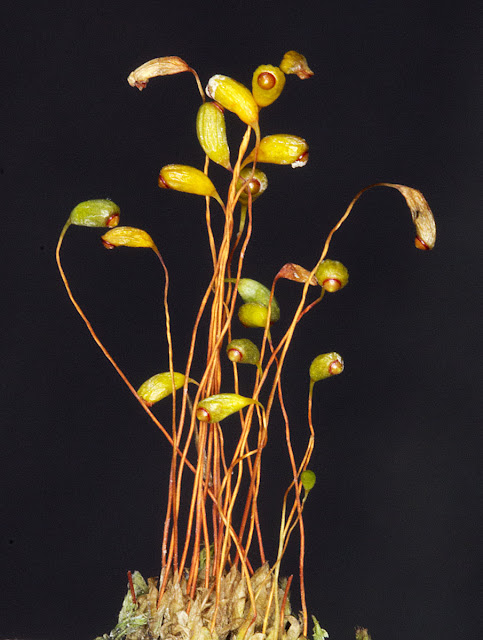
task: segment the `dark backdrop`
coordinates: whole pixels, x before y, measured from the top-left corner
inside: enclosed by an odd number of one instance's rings
[[[390,2],[300,2],[289,5],[251,1],[182,3],[142,2],[126,6],[101,0],[93,3],[14,3],[4,9],[1,173],[3,288],[2,446],[1,637],[87,640],[113,627],[131,568],[150,576],[158,573],[169,449],[95,346],[67,298],[53,261],[56,238],[75,203],[89,198],[110,197],[122,207],[122,222],[149,230],[166,258],[172,277],[171,299],[178,368],[182,367],[190,325],[208,274],[209,260],[203,227],[203,202],[189,195],[161,192],[155,183],[160,166],[172,162],[203,164],[193,125],[200,98],[189,74],[154,81],[141,94],[125,81],[131,69],[156,56],[179,55],[197,69],[204,84],[213,73],[224,73],[250,84],[252,70],[260,63],[278,64],[287,49],[303,51],[317,75],[307,83],[290,76],[283,97],[263,114],[262,131],[295,133],[309,140],[312,155],[304,170],[267,166],[271,186],[256,208],[255,237],[247,255],[245,275],[270,283],[281,264],[291,261],[312,267],[326,235],[355,193],[363,186],[382,179],[421,188],[438,219],[438,241],[432,254],[415,251],[408,210],[398,193],[383,189],[366,194],[333,244],[331,255],[348,265],[351,283],[301,323],[284,378],[289,410],[304,439],[308,365],[315,354],[336,348],[347,360],[344,375],[317,388],[314,416],[319,437],[312,465],[319,479],[307,506],[307,576],[309,608],[334,638],[351,638],[354,624],[369,625],[375,639],[476,638],[480,632],[476,614],[477,556],[481,371],[480,286],[481,200],[476,196],[482,173],[476,146],[480,127],[477,78],[481,20],[475,3]],[[166,364],[159,267],[149,251],[104,252],[96,230],[71,229],[65,243],[64,262],[74,290],[93,323],[136,385]],[[267,478],[261,501],[266,529],[278,521],[285,460],[275,429],[265,466]],[[278,288],[282,308],[292,305],[297,286],[287,282]],[[295,543],[284,571],[296,571]],[[232,137],[242,132],[230,119]]]

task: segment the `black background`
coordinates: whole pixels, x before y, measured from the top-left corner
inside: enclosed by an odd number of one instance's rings
[[[122,223],[145,228],[152,235],[169,265],[177,368],[181,370],[194,313],[210,272],[201,198],[159,191],[155,180],[161,166],[174,161],[202,166],[203,158],[193,130],[199,97],[190,74],[155,80],[141,94],[126,83],[128,72],[152,57],[178,54],[196,68],[205,84],[213,73],[225,73],[249,85],[253,69],[261,63],[278,64],[287,49],[304,52],[316,75],[306,83],[290,76],[282,98],[262,114],[262,133],[291,132],[308,139],[311,157],[305,169],[266,166],[270,187],[256,207],[254,238],[247,255],[245,275],[269,283],[281,265],[290,261],[311,267],[319,256],[325,236],[359,188],[382,179],[422,189],[439,223],[436,248],[430,253],[415,251],[409,213],[399,193],[381,189],[366,194],[334,241],[330,256],[342,260],[350,270],[350,286],[327,300],[299,327],[284,376],[287,404],[302,447],[306,437],[305,410],[308,365],[316,353],[336,349],[346,358],[345,374],[317,387],[314,411],[318,440],[312,465],[319,479],[307,505],[307,580],[309,608],[334,639],[351,638],[354,624],[368,625],[375,639],[478,638],[477,599],[479,500],[481,331],[480,324],[481,165],[477,145],[481,116],[477,79],[481,18],[475,3],[302,2],[288,5],[250,1],[183,3],[142,2],[128,7],[102,0],[96,3],[16,3],[4,9],[1,180],[3,279],[2,455],[1,603],[0,632],[5,637],[87,640],[114,627],[130,568],[152,576],[158,572],[169,448],[97,349],[68,301],[54,263],[55,240],[75,203],[89,198],[110,197],[122,207]],[[161,299],[163,279],[150,251],[104,251],[94,229],[70,229],[64,247],[64,264],[74,291],[97,330],[135,385],[166,366]],[[269,552],[274,550],[281,495],[289,471],[281,441],[279,417],[275,414],[261,504]],[[281,283],[278,299],[287,310],[296,302],[297,284]],[[232,152],[243,129],[229,117]],[[296,573],[296,540],[283,570]],[[223,182],[223,172],[214,170],[214,179]]]

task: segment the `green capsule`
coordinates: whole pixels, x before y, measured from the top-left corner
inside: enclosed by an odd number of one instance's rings
[[[198,111],[196,123],[196,128],[198,139],[202,148],[205,153],[211,160],[227,169],[231,169],[229,148],[226,136],[226,127],[223,109],[220,105],[214,102],[206,102],[201,105]]]
[[[268,185],[268,180],[266,174],[258,169],[253,170],[251,167],[246,167],[241,170],[236,186],[237,191],[245,185],[245,190],[239,195],[239,202],[242,204],[248,204],[248,190],[251,194],[253,201],[258,198],[266,189]]]
[[[109,199],[95,199],[79,203],[72,211],[69,218],[69,223],[81,226],[94,227],[106,227],[113,228],[119,223],[120,211],[119,206]]]
[[[170,395],[171,395],[173,388],[171,374],[170,372],[163,372],[153,376],[144,382],[137,391],[137,393],[149,407],[162,399]],[[184,386],[185,379],[185,375],[180,373],[174,372],[173,376],[175,389],[177,390]]]
[[[245,327],[252,328],[263,328],[266,326],[268,314],[268,307],[252,302],[242,304],[238,311],[238,317],[240,321]],[[270,324],[273,324],[275,321],[271,319]]]
[[[309,371],[310,378],[313,383],[330,377],[342,373],[344,366],[343,358],[336,352],[330,352],[319,355],[312,361]]]
[[[258,348],[250,339],[233,339],[227,346],[226,350],[227,356],[232,362],[256,365],[260,362],[260,353]]]
[[[259,402],[251,398],[244,397],[233,393],[223,393],[214,395],[204,399],[199,402],[196,411],[196,416],[198,420],[205,422],[219,422],[230,415],[239,411],[248,405],[255,404],[262,406]]]
[[[256,303],[265,307],[268,307],[271,292],[266,286],[255,280],[247,278],[241,278],[239,281],[238,292],[242,299],[247,303]],[[280,316],[280,308],[274,296],[271,305],[271,322],[275,322],[279,320]]]
[[[303,486],[306,492],[309,492],[314,486],[316,482],[316,476],[314,472],[310,470],[306,470],[302,472],[300,478]]]
[[[265,107],[273,103],[280,95],[285,85],[285,75],[281,69],[272,65],[260,65],[255,71],[252,78],[252,94],[257,104],[261,107]]]
[[[320,286],[328,292],[336,292],[347,285],[349,277],[348,270],[341,262],[327,259],[318,265],[315,275]]]

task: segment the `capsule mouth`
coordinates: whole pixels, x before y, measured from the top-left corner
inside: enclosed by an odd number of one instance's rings
[[[337,291],[341,289],[342,288],[342,284],[340,280],[336,278],[328,278],[323,281],[322,286],[327,292],[332,293]]]
[[[339,360],[333,360],[329,365],[328,370],[330,375],[336,375],[340,374],[343,370],[344,368],[344,363]]]
[[[420,237],[416,236],[414,242],[416,248],[422,250],[426,250],[426,251],[430,249],[429,247]]]
[[[267,71],[260,73],[257,79],[257,83],[261,89],[265,90],[269,90],[273,88],[276,84],[277,80],[274,74],[270,72]]]
[[[158,179],[158,186],[161,188],[170,189],[170,187],[160,172]]]
[[[113,214],[107,219],[106,226],[110,228],[113,228],[117,226],[119,222],[120,218],[119,214],[115,213],[117,214]]]
[[[199,421],[205,422],[209,422],[210,420],[210,414],[205,408],[201,407],[199,407],[196,412],[196,416]]]
[[[242,353],[239,349],[233,348],[228,351],[228,358],[233,362],[241,362],[243,359],[243,355]]]
[[[105,248],[109,250],[111,250],[115,248],[115,245],[107,241],[103,238],[101,238],[102,243]]]
[[[305,166],[307,164],[309,157],[309,153],[310,152],[306,151],[303,153],[291,164],[292,168],[296,168]]]

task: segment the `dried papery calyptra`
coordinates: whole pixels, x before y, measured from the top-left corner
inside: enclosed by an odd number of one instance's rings
[[[251,340],[242,338],[243,339],[234,339],[227,345],[226,350],[227,356],[232,362],[256,365],[260,362],[260,352],[258,348]]]
[[[281,69],[272,65],[260,65],[255,71],[252,78],[252,94],[257,104],[261,107],[265,107],[273,103],[280,95],[285,85],[285,75]]]
[[[245,189],[240,195],[239,202],[243,204],[248,204],[248,195],[247,191],[251,192],[252,201],[256,200],[259,196],[263,194],[268,185],[268,179],[265,173],[258,169],[253,170],[251,167],[246,167],[241,170],[236,186],[237,192],[245,184]]]
[[[304,283],[310,280],[310,285],[317,286],[318,282],[316,276],[311,274],[308,270],[304,268],[299,265],[292,263],[287,263],[281,268],[276,277],[278,278],[282,278],[297,282]]]
[[[309,374],[311,381],[314,382],[340,374],[344,368],[344,363],[342,358],[337,352],[331,352],[327,353],[321,354],[315,358],[310,365]]]
[[[429,250],[434,247],[436,238],[436,227],[433,214],[423,194],[417,189],[408,187],[404,185],[388,183],[382,183],[386,186],[397,189],[403,196],[411,212],[412,219],[416,229],[415,245],[418,249]]]
[[[198,139],[202,148],[205,153],[211,160],[229,170],[231,169],[229,148],[226,136],[226,127],[223,109],[218,103],[212,102],[206,102],[199,107],[196,122],[196,128]]]
[[[91,227],[104,227],[113,228],[119,223],[120,211],[119,206],[109,199],[95,199],[79,203],[72,211],[69,217],[70,224]]]
[[[211,396],[200,401],[197,406],[196,413],[197,419],[204,422],[219,422],[229,416],[239,411],[249,405],[255,404],[262,406],[258,401],[251,398],[244,397],[234,393],[224,393]]]
[[[286,74],[296,74],[301,79],[307,79],[313,76],[314,72],[309,68],[305,56],[295,51],[292,50],[285,53],[280,65],[281,70]]]
[[[272,134],[263,138],[260,142],[257,159],[257,162],[271,163],[281,165],[290,165],[294,168],[305,166],[309,158],[308,150],[309,148],[307,142],[301,137],[289,134]],[[243,162],[244,166],[251,162],[255,159],[255,154],[253,150]]]
[[[141,229],[125,226],[119,227],[112,229],[102,236],[101,239],[106,248],[111,249],[121,246],[139,248],[147,248],[156,249],[156,246],[148,233]]]
[[[145,88],[150,79],[161,76],[172,75],[192,70],[186,62],[177,56],[167,56],[153,59],[143,64],[130,73],[127,80],[132,87],[137,87],[140,91]]]
[[[338,291],[347,285],[349,278],[349,274],[347,269],[341,262],[327,259],[321,262],[318,266],[315,275],[318,282],[322,288],[331,293]]]

